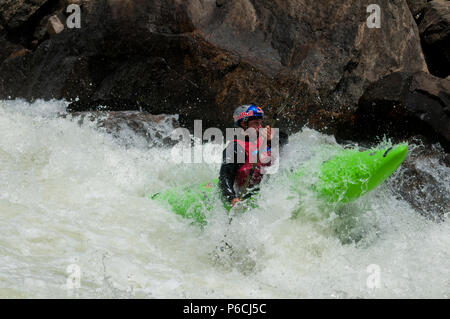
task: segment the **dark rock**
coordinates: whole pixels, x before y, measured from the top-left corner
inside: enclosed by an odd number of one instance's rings
[[[447,153],[445,156],[444,162],[445,160],[445,165],[448,167],[450,167],[450,153]]]
[[[349,138],[357,133],[362,140],[375,136],[381,137],[385,135],[400,140],[410,136],[423,135],[432,143],[440,142],[448,153],[450,149],[450,81],[446,79],[441,79],[423,72],[413,73],[396,72],[371,85],[360,99],[358,111],[354,115],[341,129],[339,138]]]
[[[72,4],[75,4],[80,6],[87,2],[88,1],[90,0],[64,0],[63,3],[64,1],[64,6],[66,7]]]
[[[31,43],[35,40],[42,40],[42,28],[40,25],[44,17],[54,15],[63,9],[64,1],[60,0],[7,0],[0,3],[0,25],[3,25],[4,29],[4,33],[9,41],[23,46],[29,49],[33,49],[35,46]],[[44,27],[45,30],[46,23]]]
[[[407,0],[407,3],[412,15],[415,17],[421,13],[425,9],[427,2],[426,0]]]
[[[430,219],[436,221],[440,221],[444,220],[450,211],[450,194],[448,190],[449,184],[449,165],[446,166],[446,159],[448,156],[438,144],[432,145],[423,143],[424,139],[419,136],[409,139],[409,147],[410,153],[395,176],[396,177],[389,180],[394,190],[400,198],[408,202],[416,211]]]
[[[42,42],[44,40],[48,37],[47,30],[48,21],[49,19],[52,15],[48,15],[44,17],[43,17],[39,23],[40,24],[37,24],[35,29],[33,35],[34,40],[32,41],[38,40],[38,42]]]
[[[174,115],[153,115],[146,112],[132,111],[114,111],[110,112],[102,111],[94,112],[75,112],[71,114],[72,118],[77,121],[80,125],[89,121],[94,123],[96,128],[110,134],[126,146],[141,146],[148,147],[170,145],[177,141],[172,141],[171,136],[174,129],[179,128],[178,117]],[[141,144],[142,140],[146,141]]]
[[[37,39],[35,41],[34,39],[31,43],[31,47],[32,49],[36,49],[37,45],[38,47],[39,41]]]
[[[56,32],[49,31],[49,23],[51,23],[50,19],[53,19],[57,24],[62,23],[62,27],[65,27],[67,16],[66,18],[67,13],[66,10],[67,6],[72,1],[68,0],[62,2],[66,4],[62,8],[58,6],[53,7],[47,11],[52,13],[48,14],[42,17],[40,21],[35,25],[34,29],[33,38],[40,43],[47,39],[51,36],[57,34]],[[62,29],[60,25],[59,28],[62,32]],[[55,20],[59,20],[59,23],[57,21]]]
[[[11,56],[11,54],[25,48],[23,46],[13,43],[12,43],[7,40],[5,35],[1,36],[0,37],[0,64],[7,58]]]
[[[3,0],[0,4],[0,23],[10,29],[18,28],[23,24],[41,7],[49,0]]]
[[[426,73],[420,72],[413,75],[411,83],[405,104],[408,112],[421,119],[426,125],[430,126],[438,137],[438,141],[442,142],[447,151],[449,150],[450,140],[450,81],[446,79],[440,79]]]
[[[273,1],[266,0],[256,2],[248,0],[222,1],[182,1],[134,0],[129,1],[87,1],[82,5],[82,29],[66,29],[53,38],[42,42],[32,54],[4,62],[0,67],[0,98],[14,97],[79,100],[70,107],[74,110],[89,110],[101,105],[113,110],[142,109],[155,114],[162,113],[179,114],[181,123],[192,127],[194,119],[204,119],[204,126],[230,127],[232,111],[237,105],[251,101],[262,104],[270,116],[283,102],[294,105],[281,120],[281,125],[297,130],[306,124],[329,133],[335,133],[338,126],[349,119],[356,110],[358,101],[368,85],[395,71],[414,72],[427,69],[421,50],[417,28],[405,1],[377,1],[382,9],[382,29],[367,28],[367,6],[373,2],[346,0],[335,2],[319,0],[313,4],[305,0]],[[35,26],[52,11],[43,12]]]
[[[430,73],[437,76],[445,78],[450,74],[450,1],[436,0],[434,1],[428,2],[424,12],[424,16],[419,25],[419,29],[422,42],[423,51],[425,55]]]
[[[216,0],[216,5],[219,7],[223,6],[226,2],[226,0]]]

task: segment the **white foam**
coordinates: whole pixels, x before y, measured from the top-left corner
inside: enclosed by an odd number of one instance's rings
[[[0,234],[0,297],[51,298],[79,297],[124,298],[311,298],[450,298],[450,221],[434,223],[421,216],[404,201],[396,199],[395,191],[385,185],[354,203],[345,207],[324,208],[306,188],[301,194],[291,191],[284,171],[306,162],[312,172],[325,159],[340,149],[333,138],[307,128],[292,136],[283,156],[280,173],[262,185],[259,207],[234,218],[231,224],[219,202],[207,227],[202,230],[143,196],[165,188],[204,181],[217,176],[220,166],[216,164],[175,164],[170,159],[170,149],[162,148],[145,149],[136,145],[125,146],[88,123],[82,125],[57,115],[65,112],[65,102],[57,101],[28,103],[20,100],[0,102]],[[68,289],[67,280],[77,274],[67,272],[69,265],[79,266],[81,276],[79,289]],[[378,265],[380,272],[378,289],[367,286],[369,265]],[[438,165],[440,182],[448,180],[449,171]],[[234,248],[232,255],[228,249],[221,250],[225,241]],[[424,169],[431,168],[429,163],[423,162]]]

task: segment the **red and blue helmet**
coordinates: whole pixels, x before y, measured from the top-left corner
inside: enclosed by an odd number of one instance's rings
[[[241,121],[242,121],[246,122],[252,118],[264,118],[264,113],[262,109],[254,104],[249,104],[245,105],[242,105],[237,108],[236,109],[233,114],[233,119],[235,128],[236,127],[240,127],[240,125]]]

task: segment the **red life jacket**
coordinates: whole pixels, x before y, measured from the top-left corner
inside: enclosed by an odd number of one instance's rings
[[[245,162],[239,169],[236,176],[235,181],[236,184],[239,189],[243,188],[246,182],[258,152],[258,146],[261,147],[263,141],[263,137],[261,135],[258,139],[253,142],[248,141],[244,141],[237,139],[233,141],[236,142],[245,150],[246,157]],[[254,186],[260,182],[262,178],[261,167],[264,166],[270,166],[270,161],[264,161],[268,163],[261,163],[261,158],[270,156],[270,150],[267,146],[264,150],[260,150],[259,157],[258,161],[253,172],[253,174],[249,181],[248,187]]]

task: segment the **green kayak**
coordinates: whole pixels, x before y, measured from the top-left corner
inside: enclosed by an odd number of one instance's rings
[[[407,145],[400,144],[386,149],[361,151],[354,149],[345,149],[321,164],[316,182],[312,187],[319,198],[329,203],[348,203],[358,198],[372,190],[382,183],[401,165],[408,153]],[[174,212],[199,224],[206,224],[206,217],[205,212],[211,211],[219,196],[218,178],[198,185],[173,188],[154,194],[147,195],[153,200],[157,200]],[[301,167],[290,175],[294,183],[300,181],[305,174]],[[225,210],[229,211],[231,207],[226,203],[224,203]]]

